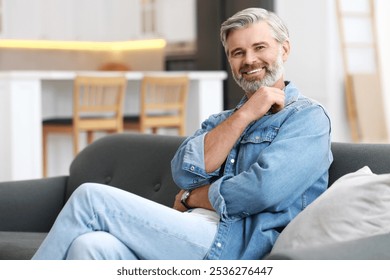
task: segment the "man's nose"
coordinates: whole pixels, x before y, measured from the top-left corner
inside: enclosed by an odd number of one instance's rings
[[[244,63],[250,65],[258,61],[258,59],[256,55],[253,51],[247,51],[244,59],[245,59]]]

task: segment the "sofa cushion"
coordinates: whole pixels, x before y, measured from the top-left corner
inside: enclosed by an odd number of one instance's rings
[[[10,232],[0,231],[0,260],[30,260],[42,242],[45,237],[46,237],[47,233],[27,232]]]
[[[294,249],[299,249],[330,244],[337,242],[353,240],[357,239],[390,232],[390,174],[385,174],[377,175],[372,173],[369,167],[365,166],[357,171],[343,176],[338,180],[323,194],[297,216],[282,232],[278,238],[273,248],[272,253],[282,252],[283,250]]]
[[[344,242],[340,242],[317,247],[315,248],[291,249],[281,252],[279,251],[266,257],[267,260],[390,260],[390,233],[377,235]]]

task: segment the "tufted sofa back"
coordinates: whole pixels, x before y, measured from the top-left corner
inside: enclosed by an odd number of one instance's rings
[[[178,189],[173,180],[171,174],[170,162],[179,146],[185,138],[174,136],[168,136],[144,134],[126,133],[122,133],[100,138],[80,152],[70,166],[70,173],[67,186],[66,195],[66,200],[77,187],[86,182],[92,182],[106,184],[123,189],[171,207]]]
[[[171,207],[178,189],[173,180],[171,175],[170,162],[179,146],[185,138],[183,137],[128,133],[123,133],[100,138],[80,152],[70,166],[70,174],[67,185],[65,199],[67,200],[72,192],[81,184],[87,182],[93,182],[111,185],[123,189]],[[333,142],[332,149],[334,160],[329,172],[329,186],[340,177],[350,172],[354,172],[367,164],[375,174],[390,173],[390,145],[380,144],[363,144],[341,143]]]

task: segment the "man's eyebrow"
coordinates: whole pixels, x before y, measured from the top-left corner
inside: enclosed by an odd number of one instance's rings
[[[258,41],[260,42],[256,42],[251,45],[251,47],[255,47],[260,45],[264,45],[269,46],[269,43],[265,41]],[[236,47],[229,51],[229,54],[231,54],[237,51],[241,51],[245,50],[241,47]]]
[[[269,45],[269,43],[265,41],[261,41],[259,42],[254,42],[256,43],[252,44],[252,47],[262,45]]]
[[[237,47],[229,51],[229,54],[231,54],[237,51],[243,50],[243,48],[239,47]]]

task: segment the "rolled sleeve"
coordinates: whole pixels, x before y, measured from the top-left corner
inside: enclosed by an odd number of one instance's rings
[[[190,189],[208,184],[209,184],[211,179],[219,174],[219,169],[211,173],[207,173],[205,169],[204,156],[204,140],[206,132],[187,139],[180,147],[172,160],[171,165],[172,170],[173,178],[176,184],[180,187],[184,189]]]

